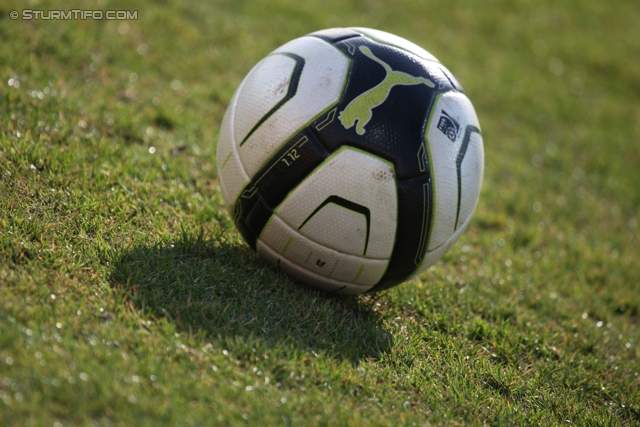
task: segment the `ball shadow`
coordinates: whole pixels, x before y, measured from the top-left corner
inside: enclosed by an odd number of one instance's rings
[[[381,318],[373,308],[375,297],[362,298],[334,296],[296,284],[285,274],[261,261],[250,248],[218,239],[184,233],[179,240],[171,244],[136,247],[128,250],[116,261],[110,279],[113,286],[125,290],[138,310],[156,317],[166,317],[178,330],[193,333],[203,333],[208,341],[238,354],[253,349],[278,349],[294,347],[305,352],[323,353],[356,364],[363,359],[378,359],[392,348],[393,336],[384,328]]]

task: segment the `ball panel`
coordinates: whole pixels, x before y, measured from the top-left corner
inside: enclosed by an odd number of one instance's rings
[[[260,61],[249,73],[246,77],[242,88],[239,92],[236,109],[242,113],[236,116],[234,123],[234,129],[238,144],[242,144],[252,130],[269,112],[286,98],[290,90],[294,90],[297,88],[299,76],[294,75],[294,71],[299,67],[299,60],[285,55],[276,55],[272,54]]]
[[[313,236],[322,236],[322,239],[315,239],[318,243],[329,246],[340,252],[354,254],[358,253],[362,255],[366,254],[369,237],[370,220],[365,213],[350,209],[339,203],[333,203],[328,200],[329,202],[320,207],[301,227],[305,234]],[[332,226],[327,227],[328,223]]]
[[[286,273],[298,279],[306,284],[314,287],[318,289],[348,295],[357,295],[365,292],[369,290],[371,286],[361,286],[356,284],[343,282],[322,276],[305,269],[286,259],[279,257],[277,253],[260,241],[259,240],[257,247],[258,254],[266,261],[273,265],[277,265]]]
[[[244,238],[251,247],[255,247],[256,241],[274,211],[292,190],[326,159],[329,155],[309,129],[305,129],[280,148],[251,179],[244,187],[235,203],[234,210],[237,214],[234,219]]]
[[[231,152],[226,159],[226,162],[223,168],[219,170],[219,174],[221,185],[224,188],[223,193],[223,197],[225,197],[225,201],[228,200],[227,205],[229,208],[231,213],[233,214],[233,204],[232,202],[249,180],[245,173],[243,168],[237,155],[235,152]]]
[[[238,149],[240,157],[248,176],[252,177],[281,145],[338,100],[341,96],[350,61],[337,49],[323,40],[313,37],[302,37],[286,44],[272,53],[271,58],[282,57],[287,58],[286,54],[293,54],[303,59],[304,63],[294,96],[282,105],[261,124]],[[276,87],[283,83],[283,75],[274,75],[276,80],[265,80],[263,76],[259,76],[259,83],[267,87]],[[260,96],[260,93],[251,93],[248,89],[244,95],[249,99]],[[236,121],[241,120],[236,116]]]
[[[249,210],[245,210],[245,206],[241,204],[236,204],[235,211],[235,221],[243,236],[259,236],[262,232],[265,226],[273,215],[273,211],[267,204],[259,194]],[[249,241],[251,246],[255,248],[255,241]]]
[[[312,240],[334,249],[341,249],[350,254],[362,256],[364,248],[360,246],[347,248],[342,242],[341,233],[346,231],[345,227],[356,226],[348,232],[352,235],[368,234],[365,257],[369,258],[388,259],[391,255],[394,243],[397,217],[397,199],[393,168],[390,164],[365,152],[348,147],[344,147],[329,158],[293,191],[277,210],[278,216],[293,228],[299,230],[301,234]],[[314,225],[309,227],[304,223],[311,220],[319,206],[334,204],[368,217],[365,230],[359,229],[361,222],[356,221],[341,225],[337,228],[336,220],[322,225],[314,221]]]
[[[442,258],[449,248],[451,246],[446,242],[439,247],[427,252],[424,257],[422,263],[419,267],[414,273],[413,276],[417,276],[433,265]]]
[[[268,246],[263,242],[258,240],[256,247],[257,252],[261,258],[270,264],[279,266],[284,272],[300,280],[309,285],[319,289],[331,292],[338,291],[345,288],[346,284],[315,274],[309,272],[287,260],[282,258],[279,254]]]
[[[397,48],[411,53],[421,58],[429,61],[438,62],[437,58],[421,47],[401,37],[382,31],[368,28],[358,27],[352,27],[348,29],[356,31],[377,42],[384,44],[390,45]]]
[[[462,87],[458,81],[448,69],[441,64],[437,65],[443,73],[448,79],[452,85],[454,89],[455,89],[460,92],[464,93],[464,91]]]
[[[423,175],[424,171],[417,155],[423,147],[425,122],[437,92],[451,90],[450,83],[437,64],[421,60],[407,52],[374,42],[365,37],[354,37],[339,42],[335,45],[353,57],[348,81],[342,98],[337,106],[336,119],[317,133],[324,146],[330,151],[335,151],[345,144],[364,150],[393,163],[398,180],[412,179]]]
[[[439,97],[432,111],[433,115],[425,139],[429,146],[429,150],[435,191],[434,217],[430,239],[427,247],[429,252],[440,246],[456,231],[462,192],[465,196],[465,204],[469,198],[474,206],[480,192],[473,194],[474,188],[479,190],[479,183],[482,179],[479,169],[475,169],[476,176],[472,176],[472,168],[465,174],[466,178],[462,182],[458,165],[477,164],[476,160],[469,161],[468,156],[479,156],[479,150],[475,148],[468,152],[468,145],[473,131],[479,132],[479,124],[473,107],[468,99],[464,94],[457,92],[446,92]],[[463,184],[473,186],[461,190]],[[477,148],[477,138],[473,144]]]
[[[356,37],[361,34],[357,32],[346,28],[332,28],[318,31],[308,34],[308,36],[318,37],[328,42],[333,43],[349,38]]]
[[[425,253],[431,223],[433,198],[432,183],[429,174],[407,181],[398,182],[398,224],[396,234],[396,239],[389,265],[381,282],[377,284],[373,290],[378,291],[397,285],[411,276],[421,263]]]
[[[345,254],[318,244],[302,235],[296,230],[289,226],[277,216],[273,216],[260,237],[258,241],[274,250],[280,257],[317,274],[340,282],[349,283],[370,287],[377,283],[385,272],[388,260],[372,259]]]
[[[467,220],[473,213],[478,201],[481,188],[484,166],[484,157],[482,136],[476,132],[471,132],[468,146],[465,157],[461,159],[459,166],[460,180],[460,199],[458,216],[456,226]]]
[[[422,262],[418,269],[414,273],[413,275],[417,275],[423,272],[434,264],[443,257],[450,247],[454,245],[460,237],[468,225],[472,217],[470,215],[445,242],[438,247],[431,250],[426,253]]]
[[[241,89],[242,85],[236,92],[232,98],[224,115],[221,125],[216,150],[217,170],[224,200],[230,213],[233,213],[233,202],[243,187],[249,180],[243,168],[237,153],[236,146],[232,124],[234,118],[237,95]]]

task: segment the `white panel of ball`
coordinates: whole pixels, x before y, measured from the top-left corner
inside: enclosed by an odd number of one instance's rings
[[[240,89],[238,89],[231,100],[223,118],[219,134],[217,150],[217,166],[219,177],[219,181],[225,203],[230,213],[233,211],[233,203],[239,193],[245,185],[250,179],[245,172],[238,155],[233,126],[235,111],[235,106]]]
[[[234,133],[238,138],[237,142],[241,143],[247,136],[254,126],[273,108],[286,97],[296,65],[296,59],[283,55],[269,55],[258,63],[250,72],[245,79],[241,88],[238,92],[235,108],[240,114],[235,114],[234,127]]]
[[[288,43],[277,49],[260,63],[260,67],[271,71],[266,75],[250,72],[243,85],[240,99],[246,99],[248,103],[257,102],[263,92],[272,90],[274,95],[270,97],[270,104],[277,105],[281,87],[291,81],[291,61],[285,67],[278,70],[272,61],[282,62],[282,57],[289,61],[295,60],[282,54],[292,53],[303,58],[305,62],[299,80],[295,95],[262,123],[246,141],[237,140],[239,156],[248,176],[253,177],[275,151],[291,137],[330,106],[337,102],[342,92],[349,66],[349,61],[345,55],[325,41],[312,37],[302,37]],[[252,111],[251,117],[256,123],[250,124],[243,124],[242,129],[253,128],[258,120],[252,109],[238,103],[235,118],[236,122],[244,121],[245,111]],[[266,106],[260,105],[259,111],[270,111]],[[245,139],[245,135],[235,137]]]
[[[259,237],[259,251],[269,252],[265,256],[274,256],[282,262],[286,261],[287,265],[313,273],[314,282],[318,287],[324,277],[328,280],[322,288],[329,289],[338,284],[351,292],[360,293],[376,284],[384,275],[394,246],[397,221],[397,196],[393,167],[388,163],[360,150],[350,147],[344,147],[331,156],[292,192],[276,211]],[[367,211],[367,215],[350,208],[349,204],[354,204]],[[336,196],[348,204],[326,203]]]
[[[468,225],[472,217],[470,215],[445,242],[436,248],[427,251],[420,265],[414,274],[417,275],[423,272],[434,264],[443,257],[450,247],[454,245],[460,237]]]
[[[466,153],[461,164],[460,200],[462,205],[458,211],[458,185],[457,160],[461,150],[467,126],[473,126],[479,129],[479,123],[471,102],[463,93],[451,91],[440,96],[434,108],[432,119],[425,140],[429,144],[430,162],[435,190],[434,218],[431,236],[427,247],[429,252],[444,244],[468,217],[472,214],[478,199],[482,178],[484,161],[481,135],[474,132],[469,142]],[[447,116],[456,121],[459,128],[454,140],[448,134],[438,127],[439,119]]]
[[[323,290],[333,292],[338,290],[341,294],[352,295],[356,295],[365,292],[371,288],[371,286],[359,286],[356,284],[350,284],[342,282],[317,274],[302,267],[284,258],[280,257],[277,253],[260,241],[257,242],[257,252],[264,260],[273,265],[279,265],[283,271],[297,278],[307,284]]]
[[[349,147],[344,147],[328,159],[302,183],[295,190],[279,207],[276,213],[280,218],[307,238],[336,250],[369,258],[386,259],[390,258],[393,248],[397,223],[397,195],[393,169],[390,164],[362,151]],[[370,211],[370,218],[368,244],[364,254],[364,247],[358,242],[365,242],[367,229],[359,217],[346,213],[324,223],[316,222],[309,224],[313,219],[300,228],[312,212],[331,196],[336,196],[365,207]],[[344,241],[345,235],[353,236],[355,240],[349,243]],[[343,218],[345,223],[340,223]]]
[[[389,260],[370,259],[358,256],[349,255],[332,249],[314,242],[301,234],[282,221],[278,216],[273,216],[265,228],[258,241],[263,248],[268,248],[277,255],[277,259],[294,264],[317,275],[331,279],[332,283],[341,283],[341,286],[355,286],[364,291],[363,287],[369,288],[377,283],[383,275]]]

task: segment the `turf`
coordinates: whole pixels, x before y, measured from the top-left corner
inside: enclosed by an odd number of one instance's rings
[[[10,11],[59,9],[52,3],[3,2],[0,8],[0,425],[7,426],[308,425],[640,425],[640,293],[639,289],[640,183],[640,4],[634,1],[413,1],[221,0],[188,4],[167,0],[133,8],[128,2],[103,0],[91,5],[90,10],[138,10],[136,21],[56,21],[11,19]],[[222,114],[237,85],[256,62],[284,42],[322,28],[357,25],[378,28],[410,39],[433,53],[457,76],[478,111],[485,144],[486,166],[481,200],[469,229],[441,261],[418,278],[384,293],[355,298],[335,298],[303,287],[263,262],[241,241],[222,203],[215,164],[215,146]],[[64,10],[90,8],[80,1],[70,1]]]

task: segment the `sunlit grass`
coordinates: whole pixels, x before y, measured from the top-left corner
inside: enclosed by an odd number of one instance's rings
[[[20,1],[0,5],[0,412],[0,425],[48,425],[474,425],[635,425],[640,423],[640,295],[639,288],[640,128],[640,7],[634,2],[536,2],[493,0],[489,2],[373,1],[273,1],[157,2],[139,7],[137,21],[12,21],[8,12],[27,8]],[[433,53],[458,77],[478,112],[485,142],[485,180],[475,219],[458,244],[437,265],[418,278],[386,293],[358,298],[334,298],[298,285],[262,261],[242,243],[222,204],[215,166],[215,145],[221,116],[238,83],[255,63],[285,41],[322,28],[355,25],[379,28],[410,39]],[[91,8],[132,10],[128,2],[100,2]],[[28,7],[45,10],[61,7],[42,2]],[[63,8],[89,8],[78,1]]]

